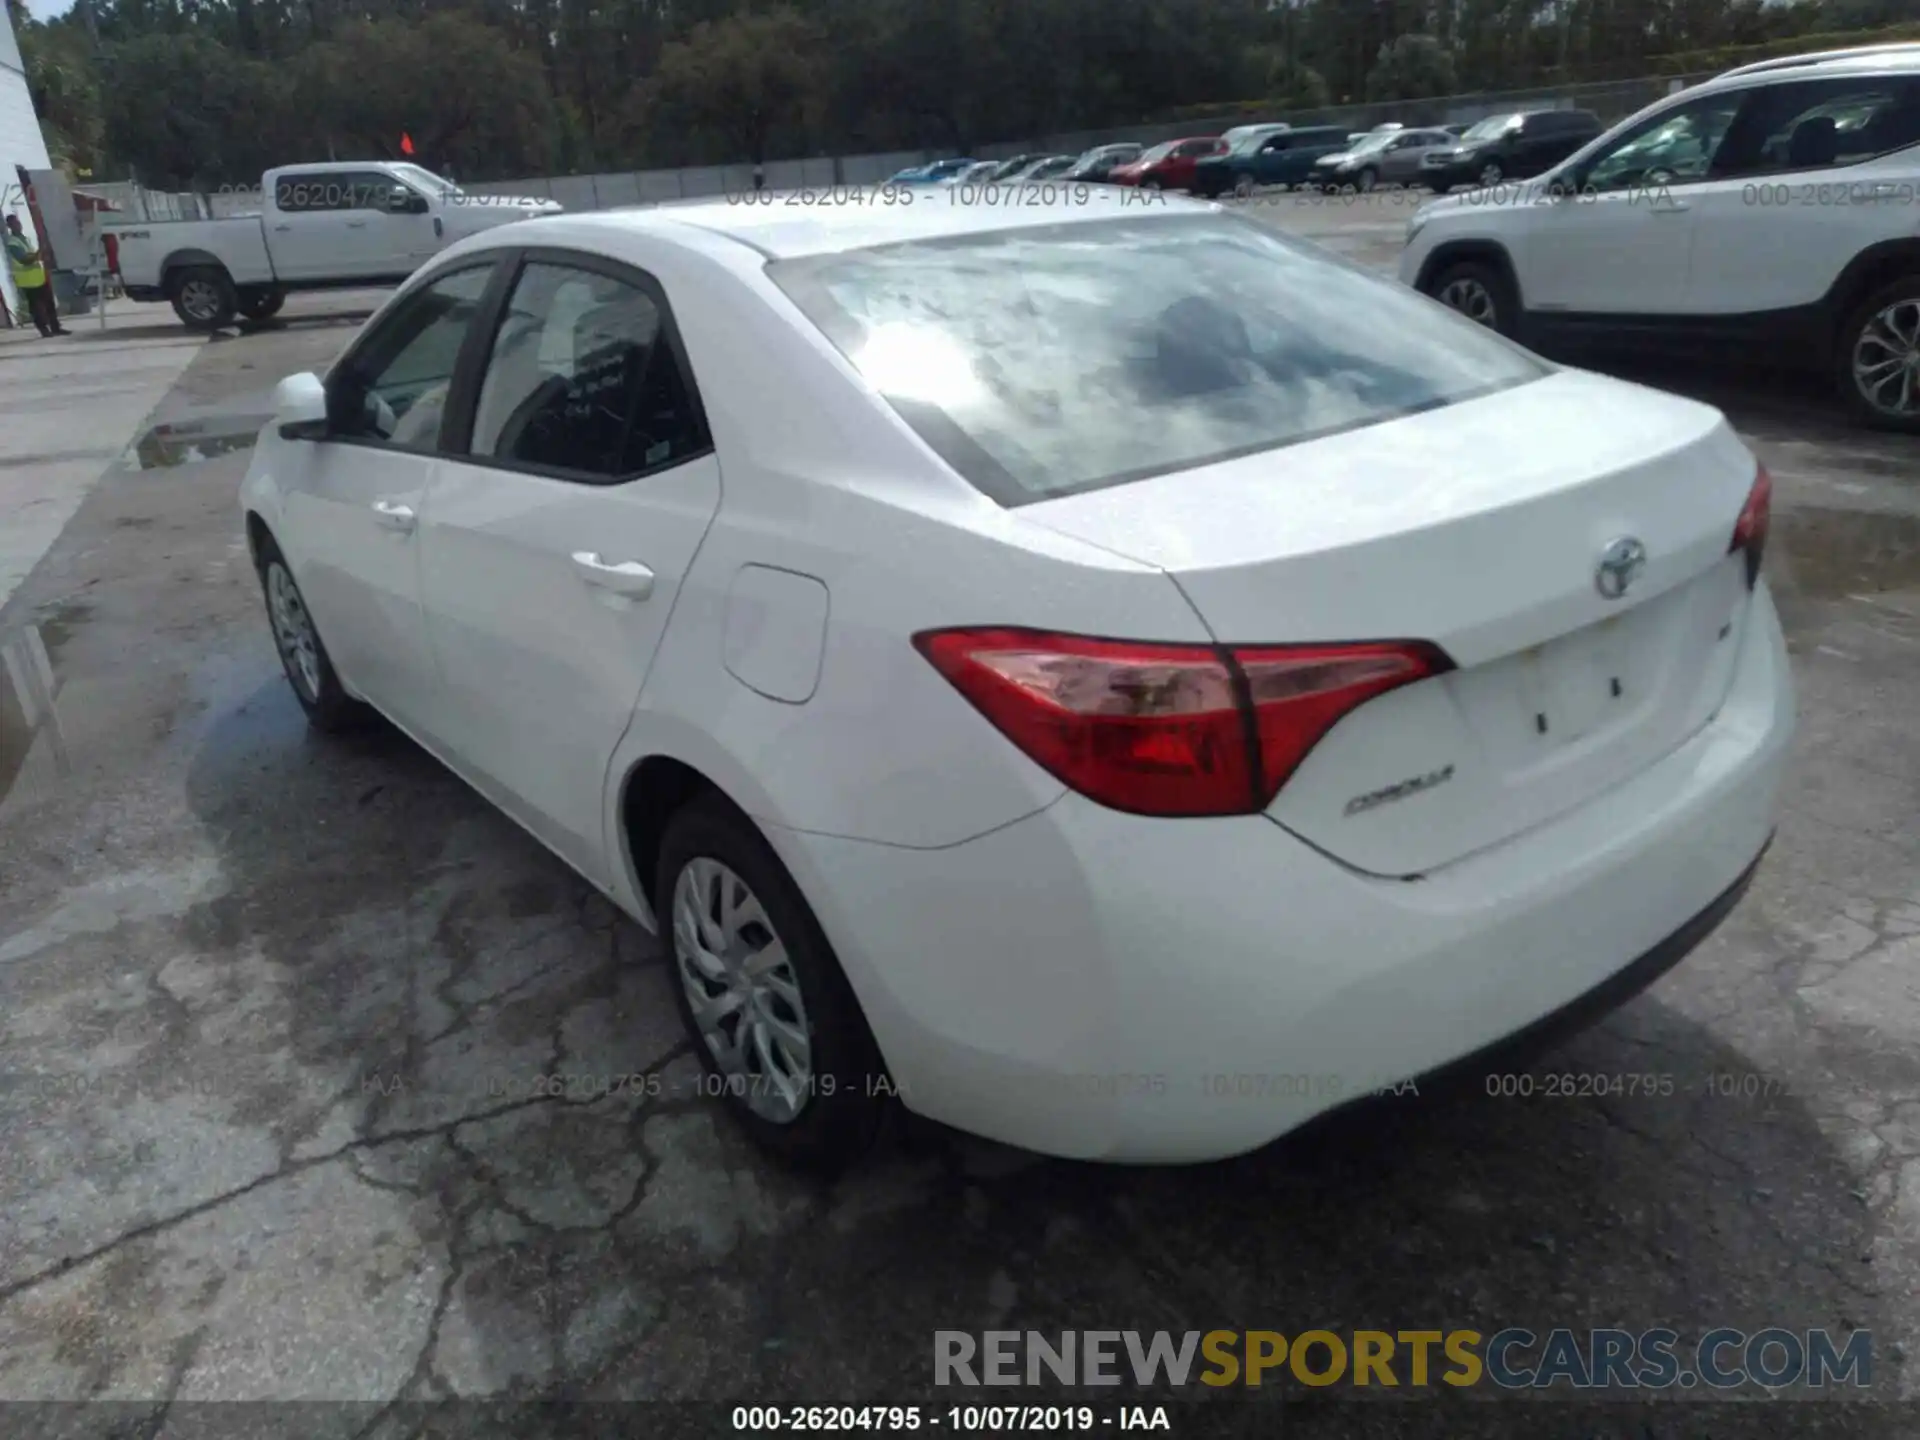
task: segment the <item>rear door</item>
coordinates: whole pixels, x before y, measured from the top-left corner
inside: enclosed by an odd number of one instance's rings
[[[526,251],[501,312],[474,400],[467,453],[437,470],[421,544],[422,588],[431,646],[446,689],[453,750],[477,784],[591,879],[607,878],[602,806],[608,761],[631,715],[680,585],[720,501],[720,473],[696,388],[664,289],[651,274],[586,254],[545,249]]]
[[[1920,212],[1914,204],[1920,173],[1920,77],[1883,75],[1778,83],[1748,92],[1752,98],[1717,154],[1709,177],[1689,188],[1696,238],[1685,309],[1701,316],[1749,314],[1810,304],[1823,298],[1852,258],[1875,242],[1920,236]]]

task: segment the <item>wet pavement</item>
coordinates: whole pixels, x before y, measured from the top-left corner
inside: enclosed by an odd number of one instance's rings
[[[1920,627],[1920,444],[1846,429],[1818,395],[1693,374],[1639,377],[1712,395],[1734,414],[1779,484],[1770,569],[1790,633],[1804,716],[1779,837],[1746,901],[1698,952],[1647,995],[1539,1065],[1537,1074],[1671,1077],[1653,1093],[1511,1098],[1467,1091],[1368,1108],[1242,1160],[1188,1170],[1119,1170],[1043,1161],[926,1127],[903,1126],[861,1172],[826,1186],[766,1165],[701,1097],[655,944],[437,764],[388,728],[330,741],[309,733],[276,665],[234,504],[261,398],[284,373],[324,367],[352,330],[306,325],[209,343],[141,434],[113,438],[113,463],[0,618],[0,1399],[123,1401],[126,1408],[64,1413],[61,1434],[195,1435],[213,1399],[361,1402],[274,1414],[281,1433],[407,1434],[423,1412],[379,1407],[468,1396],[894,1404],[930,1400],[934,1330],[1671,1327],[1691,1338],[1717,1325],[1872,1331],[1873,1397],[1906,1400],[1920,1308]],[[1301,1433],[1572,1436],[1915,1435],[1917,1411],[1796,1394],[1790,1426],[1775,1407],[1656,1407],[1651,1419],[1526,1403],[1393,1405],[1290,1385],[1287,1424]],[[1211,1407],[1254,1435],[1276,1433],[1277,1418],[1242,1394]]]

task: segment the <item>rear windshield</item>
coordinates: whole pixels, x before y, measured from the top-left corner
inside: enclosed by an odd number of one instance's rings
[[[1101,220],[962,236],[773,262],[767,272],[918,434],[976,488],[1010,507],[1212,463],[1475,398],[1550,373],[1529,354],[1416,293],[1234,215],[1197,214]]]

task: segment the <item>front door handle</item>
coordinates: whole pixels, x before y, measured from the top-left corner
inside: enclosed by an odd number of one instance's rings
[[[1676,201],[1669,201],[1650,206],[1651,213],[1662,215],[1680,214],[1688,211],[1691,207],[1687,203]]]
[[[292,229],[290,223],[278,224],[274,227],[275,231],[281,233],[289,232]]]
[[[356,221],[351,221],[347,222],[347,228],[361,229],[366,227],[367,223],[364,219]]]
[[[595,552],[574,552],[572,559],[577,571],[586,583],[636,600],[645,599],[651,595],[656,577],[651,569],[638,561],[608,562]]]
[[[404,534],[410,533],[415,529],[416,515],[412,507],[393,501],[382,499],[373,502],[372,506],[377,522],[387,529]]]

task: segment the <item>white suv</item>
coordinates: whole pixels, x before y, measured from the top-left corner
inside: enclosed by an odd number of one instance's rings
[[[1849,405],[1868,422],[1920,434],[1920,43],[1778,59],[1742,67],[1664,99],[1620,124],[1535,181],[1475,191],[1429,203],[1411,218],[1400,279],[1508,335],[1545,350],[1577,343],[1640,342],[1758,351],[1830,371]]]

